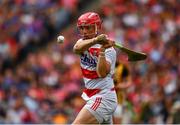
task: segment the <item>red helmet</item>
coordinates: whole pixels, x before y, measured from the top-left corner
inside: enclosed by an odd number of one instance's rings
[[[100,17],[97,13],[93,12],[88,12],[82,15],[78,18],[77,26],[79,27],[80,26],[89,25],[96,24],[96,25],[100,30],[101,26],[101,21]]]

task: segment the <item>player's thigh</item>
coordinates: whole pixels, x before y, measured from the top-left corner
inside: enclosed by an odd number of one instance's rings
[[[99,123],[96,118],[92,115],[90,111],[84,107],[83,107],[77,116],[73,123],[74,124],[91,124],[89,123],[94,124],[99,124]]]

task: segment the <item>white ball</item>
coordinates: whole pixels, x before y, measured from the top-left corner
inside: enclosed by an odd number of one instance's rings
[[[63,43],[64,41],[64,36],[61,35],[57,37],[57,42],[59,43]]]

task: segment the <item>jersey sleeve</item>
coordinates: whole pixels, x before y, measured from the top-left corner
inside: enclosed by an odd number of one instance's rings
[[[106,60],[110,63],[111,67],[110,70],[110,75],[112,76],[114,73],[116,61],[116,52],[114,48],[112,47],[107,49],[106,48],[105,54]]]
[[[116,62],[116,52],[114,48],[112,47],[107,49],[106,48],[105,55],[106,59],[110,64],[114,64],[112,63]]]

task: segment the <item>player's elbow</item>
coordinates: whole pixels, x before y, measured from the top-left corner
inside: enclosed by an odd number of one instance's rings
[[[105,71],[97,71],[98,76],[101,78],[105,78],[106,77],[108,73]]]
[[[105,78],[107,75],[108,74],[102,73],[98,73],[98,76],[101,78]]]
[[[76,44],[73,48],[73,52],[77,54],[81,54],[82,52],[79,46],[77,45]]]

